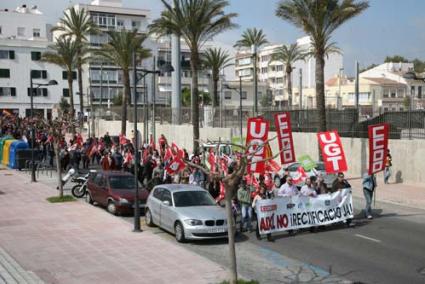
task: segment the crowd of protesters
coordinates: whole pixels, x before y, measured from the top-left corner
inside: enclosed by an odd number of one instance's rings
[[[89,137],[85,140],[80,133],[76,133],[72,138],[67,141],[63,138],[59,143],[60,166],[64,172],[73,167],[77,172],[82,169],[97,168],[107,171],[122,171],[135,172],[135,139],[141,142],[138,151],[140,159],[138,166],[138,180],[149,190],[159,184],[172,183],[191,184],[200,186],[208,190],[212,196],[219,204],[224,198],[224,187],[221,181],[205,173],[202,169],[209,160],[210,168],[218,165],[225,174],[231,174],[238,160],[238,153],[228,156],[223,154],[213,158],[215,165],[211,165],[211,158],[214,153],[206,151],[190,155],[185,149],[180,149],[173,143],[169,143],[164,135],[160,135],[157,144],[152,138],[148,141],[142,141],[140,134],[132,132],[129,138],[123,135],[111,136],[108,132],[100,137]],[[293,178],[287,169],[280,175],[276,172],[269,171],[256,177],[252,174],[248,174],[239,181],[240,186],[233,201],[233,209],[235,216],[241,212],[240,231],[253,230],[252,219],[256,220],[255,215],[256,201],[263,199],[300,195],[314,197],[323,194],[335,192],[344,188],[349,188],[350,184],[345,179],[343,173],[339,173],[331,188],[327,188],[321,174],[306,177],[304,184],[300,190],[294,183]],[[53,139],[49,135],[47,127],[37,127],[35,134],[35,141],[31,141],[30,129],[31,121],[27,118],[21,118],[14,116],[0,116],[0,136],[9,135],[14,138],[27,141],[42,153],[42,159],[46,160],[53,167],[54,156]],[[364,188],[367,201],[366,212],[367,217],[371,218],[371,193],[376,185],[376,180],[372,177],[365,177]],[[170,169],[169,167],[175,157],[179,157],[186,164],[180,169]],[[267,235],[268,240],[272,241],[271,235]],[[260,238],[257,225],[257,237]]]

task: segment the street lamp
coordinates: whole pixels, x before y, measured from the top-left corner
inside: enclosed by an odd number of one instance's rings
[[[133,86],[134,108],[134,119],[135,153],[135,165],[134,169],[135,181],[135,187],[136,191],[135,193],[134,216],[134,232],[141,232],[140,219],[139,197],[138,174],[138,166],[140,162],[139,155],[137,120],[137,84],[140,80],[145,78],[149,74],[153,74],[154,78],[156,74],[161,74],[161,72],[173,72],[174,68],[168,64],[161,66],[160,70],[156,70],[155,63],[154,64],[154,70],[137,69],[136,64],[136,52],[133,51],[132,57],[133,69]],[[142,72],[140,77],[136,76],[138,71]],[[147,102],[145,99],[145,108]],[[144,124],[146,126],[147,121],[145,121]],[[146,93],[146,87],[144,88]],[[146,94],[144,98],[147,98]],[[145,132],[147,129],[145,126]]]
[[[254,43],[251,47],[251,51],[253,59],[253,67],[254,85],[254,116],[257,116],[258,114],[258,94],[257,69],[257,47]]]
[[[236,88],[232,87],[227,84],[224,84],[224,88],[231,90],[234,90],[239,93],[240,100],[238,101],[240,102],[239,109],[240,127],[241,142],[242,142],[243,136],[242,118],[242,78],[243,77],[239,76],[239,90]]]
[[[34,149],[35,145],[35,134],[34,117],[33,96],[33,92],[38,90],[41,86],[47,86],[56,85],[58,84],[56,80],[51,80],[47,83],[33,83],[33,76],[34,70],[31,70],[30,75],[30,103],[31,107],[30,114],[32,120],[31,135],[31,139],[32,143],[31,148],[31,160],[32,164],[31,173],[31,182],[36,182],[35,171]],[[34,86],[35,84],[36,88],[34,89],[33,85]]]
[[[344,68],[340,68],[339,71],[339,88],[337,100],[337,110],[341,110],[342,104],[341,87],[342,71],[344,71]]]

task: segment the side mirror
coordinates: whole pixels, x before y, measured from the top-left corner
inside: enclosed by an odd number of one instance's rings
[[[164,205],[169,206],[170,206],[170,201],[166,200],[164,200],[163,203]]]

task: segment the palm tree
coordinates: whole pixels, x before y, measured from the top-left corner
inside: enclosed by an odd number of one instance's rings
[[[279,47],[274,50],[270,60],[269,64],[276,61],[282,62],[285,67],[286,83],[286,87],[288,95],[288,104],[290,109],[292,106],[292,80],[291,76],[293,69],[292,65],[297,61],[305,59],[306,55],[297,44],[292,44],[288,46],[286,45]]]
[[[130,69],[132,66],[132,55],[135,50],[138,63],[142,60],[151,56],[150,50],[142,47],[143,43],[147,37],[146,35],[137,34],[137,30],[129,31],[124,29],[119,31],[108,31],[109,41],[108,43],[103,45],[100,50],[96,51],[96,53],[99,57],[115,64],[120,67],[123,73],[124,91],[122,101],[121,131],[122,134],[126,135],[127,107],[128,102],[129,104],[130,92]]]
[[[256,47],[260,47],[268,43],[268,41],[262,29],[257,30],[257,28],[248,28],[247,30],[242,33],[242,38],[235,43],[234,47],[241,48],[251,48],[251,46],[255,45]]]
[[[204,43],[225,30],[235,27],[235,24],[232,23],[232,19],[238,15],[234,13],[225,14],[224,10],[228,5],[228,0],[173,0],[172,6],[165,0],[161,0],[165,7],[161,14],[160,18],[153,21],[149,28],[151,32],[161,36],[172,34],[180,35],[185,41],[191,52],[191,59],[190,63],[192,75],[192,91],[191,89],[192,103],[193,145],[193,149],[195,153],[199,153],[199,114],[198,73],[201,65],[200,54],[200,50]]]
[[[316,68],[315,72],[316,82],[317,107],[319,111],[319,131],[326,131],[326,117],[325,102],[324,79],[325,56],[333,52],[338,51],[334,42],[331,42],[331,36],[335,30],[350,19],[360,14],[370,6],[367,0],[362,0],[358,1],[354,0],[294,0],[281,0],[278,5],[276,12],[277,16],[303,30],[306,34],[310,36],[312,44],[312,55],[314,55],[316,62]]]
[[[59,37],[54,45],[50,46],[51,51],[43,53],[42,58],[43,61],[55,64],[61,67],[66,70],[67,74],[67,79],[70,99],[71,111],[70,115],[73,120],[75,117],[75,113],[73,93],[73,71],[77,65],[77,60],[83,63],[86,62],[86,57],[78,58],[78,50],[79,48],[85,51],[87,47],[85,46],[80,46],[76,41],[69,37]],[[72,132],[75,133],[75,128],[73,123]]]
[[[94,22],[91,19],[89,15],[85,9],[78,10],[73,7],[68,10],[64,12],[64,17],[60,20],[59,25],[53,28],[52,31],[61,31],[63,32],[62,36],[71,37],[75,40],[78,46],[77,52],[78,54],[77,66],[78,76],[78,82],[80,101],[80,112],[84,113],[83,95],[82,72],[83,74],[82,67],[83,63],[80,59],[87,55],[88,49],[83,49],[83,44],[87,42],[87,36],[98,32],[98,28]]]
[[[213,87],[213,107],[219,106],[218,89],[219,74],[221,69],[226,67],[230,65],[231,60],[229,54],[225,51],[220,48],[207,48],[203,53],[201,58],[204,66],[208,68],[212,71]]]

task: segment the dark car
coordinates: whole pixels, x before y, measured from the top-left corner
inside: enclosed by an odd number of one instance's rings
[[[134,175],[125,172],[111,171],[101,171],[90,177],[87,186],[87,190],[86,201],[91,204],[96,203],[107,208],[108,212],[115,215],[120,214],[128,214],[134,212],[135,194],[135,180]],[[146,189],[143,189],[139,182],[139,204],[140,208],[144,209],[149,193]]]

